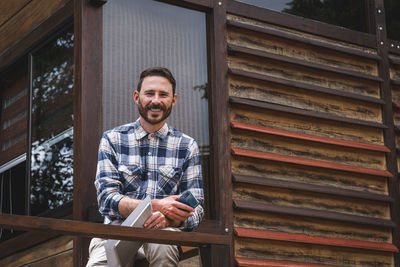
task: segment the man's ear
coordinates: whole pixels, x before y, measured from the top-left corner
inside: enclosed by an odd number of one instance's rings
[[[177,101],[177,96],[178,98],[177,94],[174,94],[172,102],[172,106],[176,106],[175,105]]]
[[[133,99],[136,104],[138,104],[139,98],[139,92],[136,90],[134,90],[133,95]]]

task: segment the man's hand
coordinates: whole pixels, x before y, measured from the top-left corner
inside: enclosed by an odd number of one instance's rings
[[[171,225],[170,224],[169,220],[165,217],[166,216],[159,211],[155,211],[157,212],[153,212],[151,216],[148,218],[144,224],[144,228],[155,229],[162,229],[167,227]]]
[[[173,222],[174,225],[178,224],[178,222],[182,222],[193,215],[194,210],[193,208],[178,201],[178,200],[181,195],[174,195],[161,199],[153,199],[152,202],[153,210],[155,211],[159,211],[169,219]]]

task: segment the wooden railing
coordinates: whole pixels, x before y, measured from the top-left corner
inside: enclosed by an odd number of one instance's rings
[[[230,236],[217,234],[208,232],[177,232],[169,231],[127,227],[114,225],[107,225],[99,223],[71,220],[48,218],[18,215],[0,214],[0,227],[21,230],[39,230],[48,233],[50,232],[65,235],[70,235],[86,237],[97,237],[109,239],[114,239],[136,241],[138,240],[146,242],[181,245],[188,246],[199,246],[211,244],[218,245],[230,245]]]

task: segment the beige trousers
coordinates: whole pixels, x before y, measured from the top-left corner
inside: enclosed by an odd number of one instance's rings
[[[179,251],[178,247],[174,245],[170,245],[150,243],[145,243],[139,250],[136,256],[128,265],[122,267],[132,267],[136,259],[141,259],[146,258],[150,265],[150,267],[161,266],[165,266],[167,267],[172,266],[176,267],[179,263]],[[93,238],[90,243],[89,250],[89,259],[86,267],[103,267],[107,266],[107,259],[105,250],[104,245],[106,241],[105,239],[97,238]],[[179,229],[175,228],[168,227],[163,230],[176,231],[180,231]]]

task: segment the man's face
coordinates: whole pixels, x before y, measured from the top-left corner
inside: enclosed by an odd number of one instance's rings
[[[173,94],[172,86],[168,79],[160,76],[149,76],[144,78],[142,84],[140,93],[136,91],[134,93],[134,100],[138,106],[139,114],[145,121],[153,126],[157,126],[159,123],[161,127],[169,115],[170,115],[172,108],[176,103],[176,95]]]

